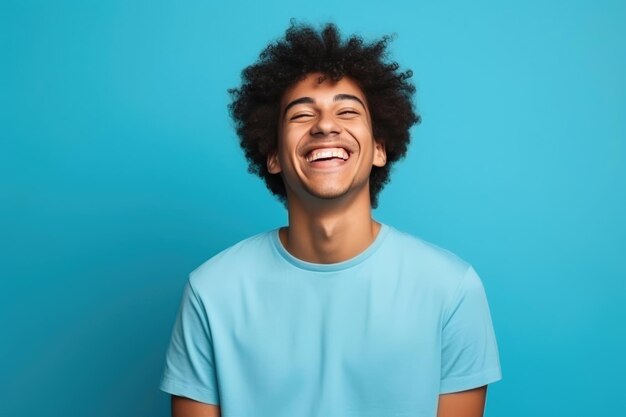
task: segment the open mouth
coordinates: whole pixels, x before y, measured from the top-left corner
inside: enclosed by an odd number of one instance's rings
[[[308,153],[305,157],[306,161],[310,163],[326,161],[331,161],[335,160],[340,161],[348,161],[350,154],[343,148],[320,148],[318,149],[314,149]]]

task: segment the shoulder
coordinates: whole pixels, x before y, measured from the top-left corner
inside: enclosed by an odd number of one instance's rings
[[[454,253],[435,244],[416,236],[396,229],[389,226],[389,234],[388,239],[392,250],[400,254],[400,256],[412,259],[423,267],[433,271],[440,270],[450,273],[457,273],[464,274],[471,265]]]
[[[388,246],[388,256],[395,256],[395,263],[399,263],[401,268],[411,270],[415,277],[447,292],[454,291],[460,284],[464,277],[471,268],[470,264],[454,253],[435,244],[414,235],[389,227]]]
[[[273,252],[272,235],[276,230],[260,233],[243,240],[223,250],[200,265],[190,273],[189,278],[190,285],[198,291],[208,287],[214,288],[232,282],[252,269],[261,267],[266,262],[273,258]]]

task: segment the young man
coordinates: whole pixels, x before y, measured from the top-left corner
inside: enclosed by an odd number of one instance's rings
[[[287,204],[289,226],[249,238],[218,254],[193,271],[187,283],[166,360],[161,389],[172,394],[173,416],[276,417],[282,416],[369,417],[482,417],[487,385],[501,378],[498,352],[487,302],[480,279],[468,264],[446,251],[373,220],[371,211],[395,161],[404,156],[409,140],[409,128],[419,121],[410,100],[415,89],[409,81],[411,72],[399,72],[397,64],[385,61],[386,38],[368,45],[355,36],[343,42],[334,26],[328,24],[319,34],[312,27],[291,25],[284,38],[268,46],[255,64],[244,70],[241,88],[234,89],[231,110],[251,171],[263,177],[269,189]]]

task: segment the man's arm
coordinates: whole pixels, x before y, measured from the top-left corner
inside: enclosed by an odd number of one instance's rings
[[[437,417],[483,417],[487,390],[486,384],[485,386],[465,391],[440,395],[438,408]]]
[[[220,408],[216,405],[207,404],[183,397],[172,395],[171,400],[172,417],[220,417]]]
[[[487,386],[461,392],[440,395],[438,409],[437,417],[482,417],[484,413],[484,408],[486,397]],[[220,417],[220,410],[219,406],[202,403],[187,398],[172,395],[172,417]]]

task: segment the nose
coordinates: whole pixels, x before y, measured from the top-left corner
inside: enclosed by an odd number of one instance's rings
[[[316,136],[327,136],[336,135],[341,132],[341,127],[333,115],[327,112],[321,112],[315,122],[311,128],[311,135]]]

